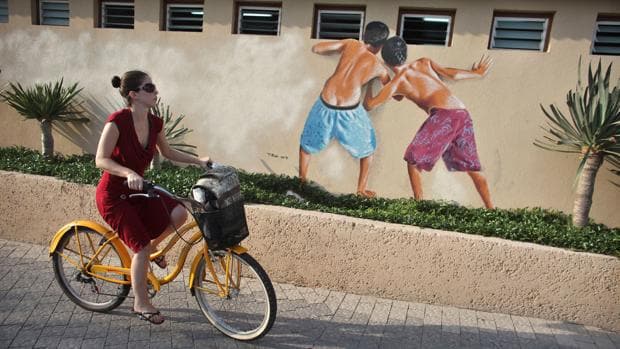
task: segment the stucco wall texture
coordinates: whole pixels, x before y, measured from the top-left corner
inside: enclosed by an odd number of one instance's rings
[[[438,304],[588,324],[616,331],[620,331],[620,259],[608,256],[575,252],[532,244],[379,222],[335,215],[262,205],[250,205],[246,207],[251,235],[243,243],[260,262],[273,280],[403,300]],[[71,220],[88,219],[101,222],[94,203],[94,187],[69,183],[52,178],[0,171],[0,237],[48,245],[55,231]]]
[[[68,82],[79,82],[84,88],[85,104],[92,114],[92,122],[86,125],[56,125],[56,150],[65,153],[94,152],[105,117],[123,104],[117,92],[110,84],[111,77],[136,68],[150,72],[165,103],[171,105],[174,112],[188,115],[183,124],[195,131],[185,140],[216,160],[251,171],[291,175],[297,175],[299,137],[308,112],[337,63],[337,58],[312,54],[309,48],[319,40],[311,40],[313,1],[282,0],[281,34],[276,37],[230,34],[234,2],[227,0],[205,0],[204,30],[200,33],[159,31],[160,0],[135,0],[135,30],[94,28],[93,14],[96,1],[70,1],[70,27],[32,25],[30,1],[9,0],[9,23],[0,23],[0,85],[14,80],[26,85],[63,78]],[[571,212],[573,180],[579,160],[576,155],[548,152],[534,146],[532,141],[543,136],[540,126],[546,122],[538,104],[556,103],[566,112],[565,94],[576,85],[578,57],[585,62],[602,60],[603,64],[615,62],[612,82],[619,76],[620,59],[614,56],[593,56],[589,52],[598,13],[620,13],[618,1],[505,1],[497,0],[447,1],[340,1],[326,0],[319,3],[366,4],[365,21],[382,20],[396,33],[398,7],[441,8],[456,9],[452,47],[409,46],[409,59],[427,56],[446,66],[468,68],[483,55],[490,55],[496,62],[484,80],[464,81],[449,85],[454,93],[463,100],[472,114],[480,156],[494,203],[503,208],[539,206]],[[427,115],[411,103],[391,101],[370,114],[377,133],[378,148],[370,172],[369,187],[384,197],[408,197],[412,195],[402,154]],[[487,49],[493,10],[554,11],[549,52]],[[356,189],[359,162],[351,157],[335,141],[326,150],[312,158],[308,177],[333,192],[350,193]],[[464,205],[478,207],[482,204],[468,176],[463,173],[450,173],[439,163],[432,172],[422,174],[425,198],[455,201]],[[35,121],[25,121],[5,104],[0,104],[0,146],[20,145],[40,149],[40,131]],[[611,184],[613,175],[605,165],[598,174],[591,217],[610,226],[620,226],[618,189]]]

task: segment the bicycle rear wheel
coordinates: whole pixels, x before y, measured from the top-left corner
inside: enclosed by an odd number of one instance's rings
[[[52,259],[56,280],[67,297],[79,306],[90,311],[107,312],[119,306],[125,300],[131,285],[123,285],[113,282],[114,280],[127,281],[126,275],[111,273],[94,273],[85,267],[92,261],[96,264],[123,267],[121,259],[114,245],[105,243],[108,239],[101,234],[91,229],[84,227],[78,227],[66,233],[62,238],[53,254]],[[96,276],[107,278],[112,281],[107,281]]]
[[[219,331],[232,338],[244,341],[260,338],[268,332],[274,323],[277,310],[276,296],[271,282],[266,273],[256,260],[247,254],[237,255],[233,253],[221,251],[211,251],[210,256],[214,271],[212,273],[203,256],[198,264],[193,290],[199,306],[205,316]],[[216,277],[222,285],[226,283],[226,266],[229,270],[229,290],[228,295],[222,294],[215,281]]]

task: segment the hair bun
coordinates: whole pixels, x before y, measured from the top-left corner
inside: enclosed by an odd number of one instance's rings
[[[118,76],[114,76],[111,81],[113,87],[115,88],[119,88],[121,85],[121,78]]]

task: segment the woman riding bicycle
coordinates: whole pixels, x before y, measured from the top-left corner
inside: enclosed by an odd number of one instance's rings
[[[111,114],[108,118],[101,135],[96,154],[96,166],[104,171],[96,192],[97,207],[104,220],[117,232],[121,240],[134,252],[131,265],[131,284],[135,295],[133,310],[140,319],[156,324],[164,323],[164,318],[150,302],[147,291],[147,273],[150,253],[157,251],[157,245],[186,220],[188,212],[178,202],[164,195],[161,200],[149,200],[142,198],[129,198],[129,194],[135,193],[142,190],[144,172],[150,163],[157,148],[164,157],[174,161],[194,164],[205,167],[210,160],[209,157],[198,158],[178,151],[170,147],[166,138],[162,120],[150,113],[149,109],[156,105],[158,92],[149,75],[141,71],[127,71],[121,79],[117,76],[112,77],[112,84],[126,101],[127,107]],[[166,268],[166,262],[163,256],[155,260],[156,264],[162,268]]]

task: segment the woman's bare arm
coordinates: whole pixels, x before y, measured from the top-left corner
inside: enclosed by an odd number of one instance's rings
[[[97,167],[113,175],[127,178],[127,184],[130,189],[138,190],[142,190],[142,177],[132,170],[119,164],[110,157],[118,140],[119,136],[119,132],[117,126],[112,122],[108,122],[104,127],[98,144],[95,161]]]
[[[163,130],[158,134],[157,141],[157,146],[161,154],[166,158],[173,161],[186,163],[195,164],[202,167],[206,167],[206,163],[210,161],[209,156],[200,158],[181,152],[171,147],[168,142],[166,138]]]

